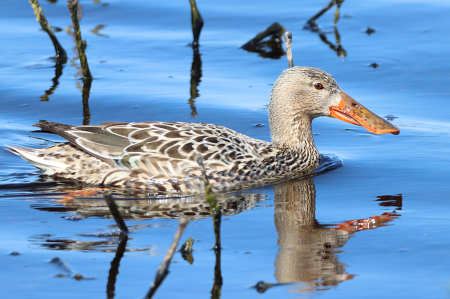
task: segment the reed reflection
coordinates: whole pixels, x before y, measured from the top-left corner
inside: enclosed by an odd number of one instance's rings
[[[337,56],[342,57],[347,57],[347,51],[342,47],[341,42],[341,38],[339,33],[337,27],[334,27],[335,43],[334,45],[332,42],[328,41],[326,34],[324,32],[320,32],[319,35],[320,39],[326,44],[330,47],[329,48],[336,52]]]
[[[111,264],[108,276],[106,289],[107,299],[113,299],[115,296],[115,288],[121,260],[125,253],[128,240],[128,236],[124,235],[125,236],[116,237],[101,241],[93,241],[85,242],[66,239],[58,239],[48,235],[39,235],[30,237],[32,242],[37,241],[41,239],[46,241],[43,247],[53,250],[81,250],[79,251],[91,250],[94,248],[101,249],[105,252],[115,252],[115,256],[111,262]],[[105,249],[109,245],[113,245],[117,243],[117,249]],[[69,274],[73,274],[71,268],[67,266]],[[63,277],[74,277],[74,275],[66,275]]]
[[[258,283],[257,290],[262,293],[269,288],[277,285],[297,283],[290,291],[297,293],[305,293],[329,288],[347,280],[352,279],[355,275],[347,273],[345,264],[339,260],[338,251],[349,239],[352,234],[358,231],[380,227],[400,216],[399,214],[387,213],[365,219],[350,220],[334,226],[320,224],[315,217],[315,205],[316,191],[312,179],[304,179],[275,186],[275,209],[274,220],[278,236],[279,251],[275,263],[275,277],[279,283],[271,284],[262,282]],[[402,196],[397,194],[395,203],[390,196],[378,197],[377,201],[381,201],[380,205],[392,204],[397,206],[401,204]]]
[[[191,117],[196,118],[198,115],[197,110],[195,104],[195,99],[200,96],[198,89],[198,87],[201,81],[202,73],[202,63],[199,51],[199,40],[202,29],[204,25],[204,21],[195,1],[196,0],[189,0],[191,12],[191,24],[193,35],[193,40],[191,44],[193,51],[193,59],[191,69],[190,92],[190,98],[188,102],[191,108]]]
[[[198,87],[201,81],[202,73],[202,64],[201,55],[199,52],[199,46],[193,46],[193,59],[191,68],[190,91],[190,98],[188,102],[191,108],[191,117],[198,117],[197,109],[195,103],[195,99],[200,96],[199,92]]]
[[[108,299],[113,299],[115,296],[115,286],[117,278],[117,276],[119,273],[119,269],[121,260],[125,252],[128,239],[128,236],[124,236],[119,238],[119,242],[114,259],[111,261],[111,265],[108,277],[106,290],[107,296]]]
[[[337,28],[337,24],[340,17],[340,8],[344,0],[333,0],[321,10],[318,13],[308,20],[304,28],[318,34],[321,41],[323,41],[331,49],[336,52],[339,57],[347,57],[347,52],[341,44],[341,38],[339,32]],[[317,20],[334,5],[338,6],[337,7],[335,12],[334,27],[334,32],[326,32],[321,30],[317,24]],[[329,33],[334,33],[335,39],[335,44],[334,44],[328,40],[327,35]]]
[[[62,61],[58,59],[56,59],[55,68],[55,75],[52,79],[53,84],[52,85],[49,89],[45,91],[45,94],[40,97],[41,102],[42,101],[49,101],[49,95],[53,95],[59,84],[59,79],[63,73],[63,69],[65,64],[67,60]]]
[[[40,23],[42,30],[46,32],[50,38],[53,44],[55,51],[55,55],[53,58],[55,62],[55,76],[52,80],[53,84],[49,89],[45,91],[45,94],[40,97],[42,101],[49,101],[49,96],[53,94],[59,84],[59,79],[62,74],[62,72],[64,65],[67,61],[67,53],[61,45],[54,32],[54,29],[47,20],[38,0],[30,0],[30,3],[34,11],[37,21]]]

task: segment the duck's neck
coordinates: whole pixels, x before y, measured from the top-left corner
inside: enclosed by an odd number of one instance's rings
[[[301,156],[308,156],[311,158],[317,158],[319,154],[314,142],[312,130],[312,119],[306,115],[298,114],[296,115],[270,115],[269,121],[270,121],[271,136],[273,145],[280,150],[284,151],[288,151],[299,154]]]

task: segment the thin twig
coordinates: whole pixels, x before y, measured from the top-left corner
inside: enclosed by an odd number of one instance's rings
[[[30,3],[34,11],[37,20],[40,24],[42,28],[49,36],[53,44],[55,49],[57,62],[64,63],[68,62],[67,61],[67,55],[65,51],[59,42],[46,18],[40,5],[38,1],[39,0],[29,0]]]
[[[177,244],[178,244],[181,237],[189,222],[188,218],[183,217],[179,219],[179,224],[177,232],[175,234],[173,242],[168,250],[166,255],[161,264],[158,268],[155,279],[152,284],[150,289],[145,298],[146,299],[150,299],[156,292],[158,288],[161,284],[169,272],[169,268],[174,252],[175,254]]]
[[[106,190],[104,193],[104,197],[107,204],[119,228],[123,234],[128,234],[129,232],[128,228],[118,209],[117,205],[114,200],[110,190]]]
[[[84,81],[88,80],[92,80],[92,76],[88,64],[87,57],[85,53],[85,44],[82,39],[80,27],[77,14],[78,10],[78,0],[68,0],[67,5],[70,11],[74,27],[74,32],[76,39],[77,47]]]
[[[336,0],[331,0],[331,2],[324,7],[324,8],[311,18],[306,22],[309,24],[315,24],[315,21],[331,8],[332,6],[336,4]]]
[[[291,47],[292,47],[292,33],[289,31],[287,31],[284,35],[284,41],[286,48],[287,52],[287,56],[289,67],[289,68],[294,67],[294,66]]]

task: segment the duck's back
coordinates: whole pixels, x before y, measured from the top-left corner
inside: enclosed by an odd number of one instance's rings
[[[39,168],[43,169],[45,174],[97,184],[173,192],[188,192],[201,187],[200,171],[195,159],[199,154],[203,157],[205,168],[212,181],[214,188],[218,190],[228,190],[239,182],[247,180],[253,171],[265,161],[274,160],[276,151],[269,142],[255,139],[221,126],[197,123],[165,122],[117,123],[110,122],[95,126],[71,126],[49,122],[44,122],[34,125],[47,131],[57,134],[67,139],[69,143],[60,144],[49,148],[36,150],[12,147],[15,152]]]

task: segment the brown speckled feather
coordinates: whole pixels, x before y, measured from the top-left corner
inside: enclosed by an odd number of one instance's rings
[[[336,103],[340,88],[330,75],[318,69],[303,67],[293,67],[283,72],[273,86],[269,107],[269,115],[272,143],[252,138],[225,127],[211,124],[175,122],[152,122],[126,123],[110,122],[99,125],[72,126],[49,122],[44,122],[34,125],[45,130],[62,136],[70,142],[44,149],[29,149],[12,146],[10,150],[44,171],[47,175],[99,185],[130,188],[156,194],[162,193],[169,195],[185,193],[203,193],[203,181],[199,178],[201,173],[195,159],[199,154],[203,157],[205,168],[215,191],[230,191],[262,185],[284,179],[293,178],[310,173],[318,166],[319,154],[314,143],[311,127],[311,122],[314,117],[327,114],[329,105]],[[319,91],[312,86],[319,80],[326,88]]]

